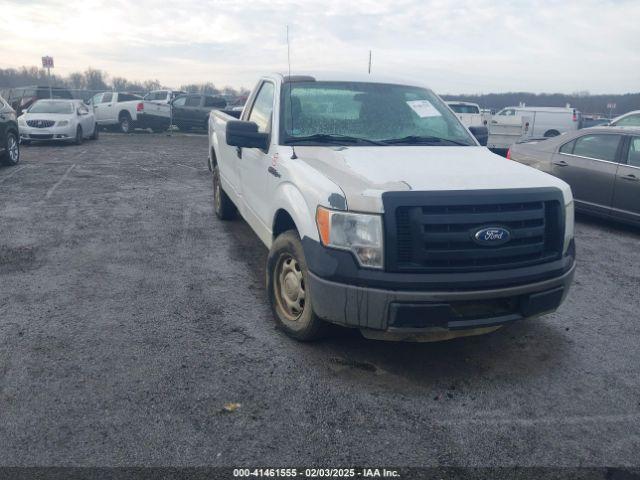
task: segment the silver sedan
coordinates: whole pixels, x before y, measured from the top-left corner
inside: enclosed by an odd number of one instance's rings
[[[81,144],[85,138],[98,139],[98,129],[93,111],[80,100],[56,99],[39,100],[29,107],[29,109],[18,118],[18,127],[22,143],[27,144],[33,141],[61,141]]]

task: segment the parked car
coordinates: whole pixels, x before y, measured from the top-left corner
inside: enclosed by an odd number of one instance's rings
[[[582,128],[581,119],[581,112],[573,108],[567,107],[508,107],[501,110],[492,117],[491,123],[492,125],[504,123],[512,124],[514,119],[528,118],[528,136],[535,137],[551,137]]]
[[[640,127],[640,110],[632,111],[622,115],[615,118],[609,122],[609,126],[618,126],[623,127],[621,126],[634,127]]]
[[[0,162],[12,166],[17,164],[20,159],[19,132],[15,112],[6,100],[0,95]]]
[[[87,138],[96,140],[99,134],[98,127],[93,111],[80,100],[38,100],[24,113],[18,119],[20,137],[23,144],[28,144],[33,141],[54,141],[69,142],[80,144]]]
[[[11,104],[17,115],[21,115],[23,111],[27,109],[36,101],[40,99],[73,99],[73,96],[67,88],[61,87],[37,86],[31,86],[27,87],[18,87],[10,90],[10,95],[6,100]]]
[[[155,131],[162,131],[167,130],[171,122],[171,109],[170,105],[157,102],[144,101],[140,96],[123,92],[105,92],[94,95],[90,102],[93,107],[98,125],[109,127],[115,126],[123,133],[129,133],[135,128],[150,128]]]
[[[166,104],[170,104],[176,97],[187,94],[186,92],[173,90],[156,90],[148,93],[143,97],[143,100],[153,102],[157,102]]]
[[[640,127],[595,127],[566,134],[552,139],[526,142],[512,146],[508,154],[508,158],[551,174],[567,182],[572,187],[576,210],[594,215],[613,218],[626,222],[640,225]]]
[[[598,126],[602,126],[609,125],[610,121],[609,119],[600,116],[594,115],[582,115],[582,128],[589,128]]]
[[[212,110],[225,108],[227,104],[223,98],[209,95],[191,94],[182,96],[173,100],[172,104],[173,108],[173,122],[180,130],[197,129],[207,129],[209,115]]]
[[[478,104],[469,102],[457,101],[446,101],[447,105],[453,110],[464,125],[468,127],[475,126],[486,126],[491,119],[491,114],[481,110]]]
[[[329,322],[360,329],[367,338],[432,341],[486,333],[514,321],[554,311],[566,296],[574,273],[573,202],[570,187],[562,180],[500,157],[480,145],[442,100],[428,88],[412,82],[405,83],[374,76],[286,76],[275,74],[262,77],[248,100],[239,120],[222,111],[211,112],[209,124],[209,167],[213,174],[214,210],[219,219],[228,220],[238,211],[269,250],[266,272],[267,293],[278,326],[299,341],[320,338]]]

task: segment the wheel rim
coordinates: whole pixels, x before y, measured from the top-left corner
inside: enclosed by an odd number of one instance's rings
[[[276,298],[281,309],[288,321],[298,321],[302,315],[305,306],[306,296],[305,283],[301,268],[297,260],[292,255],[284,254],[279,260],[276,268],[274,281]]]
[[[129,131],[129,123],[128,119],[124,118],[121,121],[121,128],[124,133],[128,133]]]
[[[10,158],[13,163],[17,162],[19,158],[19,145],[14,135],[9,135],[8,142],[8,153]]]

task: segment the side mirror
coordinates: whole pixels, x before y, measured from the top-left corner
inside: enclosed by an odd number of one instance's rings
[[[258,148],[264,150],[268,149],[269,135],[266,133],[258,132],[258,127],[255,122],[243,121],[228,121],[226,125],[226,142],[228,145],[243,148]]]
[[[468,129],[472,133],[479,143],[483,146],[487,146],[488,140],[488,128],[485,126],[473,126]]]

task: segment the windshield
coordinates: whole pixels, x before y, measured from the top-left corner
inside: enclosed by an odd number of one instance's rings
[[[351,145],[388,144],[421,145],[477,145],[455,116],[433,92],[424,88],[389,84],[357,82],[297,82],[284,84],[282,93],[281,144],[305,144],[309,145],[326,144],[328,140]]]
[[[46,101],[40,100],[35,103],[29,108],[28,113],[38,113],[61,114],[68,114],[73,113],[74,109],[72,103],[68,102],[58,102]]]
[[[458,104],[449,104],[450,108],[456,113],[465,114],[479,114],[480,112],[479,108],[478,107],[474,105]]]

